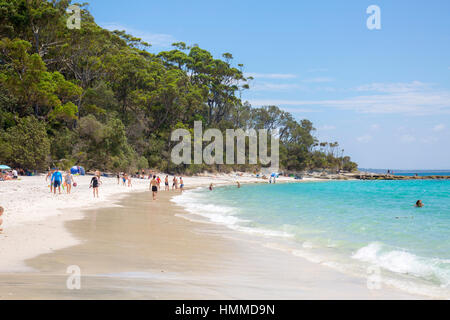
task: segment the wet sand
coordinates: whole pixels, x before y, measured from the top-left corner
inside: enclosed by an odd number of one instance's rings
[[[259,237],[247,237],[221,226],[205,223],[192,222],[175,215],[186,213],[168,200],[176,193],[160,193],[158,201],[151,201],[151,194],[147,193],[133,194],[117,203],[121,206],[84,211],[84,219],[79,219],[80,211],[66,212],[63,223],[75,239],[81,240],[81,244],[54,251],[25,261],[27,267],[32,268],[17,273],[0,273],[0,299],[410,299],[419,298],[394,289],[368,290],[365,279],[353,277],[280,251],[262,247]],[[67,267],[76,265],[81,269],[81,290],[68,290],[66,283],[68,278]],[[48,229],[61,223],[63,217],[54,217],[44,222]],[[78,220],[67,221],[72,216]]]

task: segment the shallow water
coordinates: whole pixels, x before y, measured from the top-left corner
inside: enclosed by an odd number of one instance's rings
[[[370,267],[376,267],[382,281],[413,293],[425,294],[437,298],[450,298],[450,180],[412,180],[410,181],[343,181],[268,185],[247,185],[239,189],[232,187],[217,188],[212,192],[201,189],[191,191],[174,199],[192,213],[199,214],[214,222],[226,225],[237,230],[279,240],[278,247],[305,258],[346,271],[366,276]],[[414,204],[419,198],[425,203],[425,208],[415,208]],[[278,244],[271,243],[272,248]]]

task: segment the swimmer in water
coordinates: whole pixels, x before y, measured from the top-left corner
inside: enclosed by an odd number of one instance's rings
[[[415,205],[415,207],[420,208],[424,207],[424,205],[421,200],[418,200]]]

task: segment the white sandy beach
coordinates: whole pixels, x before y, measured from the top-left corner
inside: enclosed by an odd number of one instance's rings
[[[5,208],[3,232],[0,236],[0,299],[169,299],[400,299],[419,298],[391,288],[375,291],[367,289],[365,279],[350,276],[285,252],[262,245],[258,239],[242,237],[237,233],[220,225],[190,221],[182,218],[187,212],[170,201],[180,191],[162,192],[156,201],[151,201],[151,193],[141,193],[149,189],[149,180],[132,179],[133,188],[117,185],[117,178],[103,178],[99,199],[94,199],[89,188],[90,176],[76,177],[77,186],[71,195],[63,194],[51,194],[44,176],[36,176],[0,184],[0,205]],[[216,186],[239,183],[268,183],[249,174],[241,176],[231,175],[209,175],[183,178],[186,188],[205,187],[212,183]],[[75,260],[88,274],[82,293],[73,292],[61,286],[66,280],[65,268]],[[291,178],[280,177],[278,183],[299,181]],[[305,178],[304,182],[313,181]]]
[[[80,241],[74,238],[64,227],[63,223],[66,219],[65,212],[70,209],[76,209],[81,210],[90,208],[113,207],[116,201],[131,193],[141,192],[149,190],[149,180],[132,178],[132,187],[122,186],[122,181],[118,186],[116,178],[107,178],[103,177],[98,199],[93,198],[92,191],[89,187],[91,176],[76,176],[75,180],[78,184],[77,188],[72,188],[72,192],[69,196],[63,189],[61,194],[50,193],[49,182],[45,180],[45,176],[34,176],[32,177],[22,177],[17,181],[10,181],[0,182],[0,204],[5,210],[3,217],[4,222],[2,226],[4,230],[0,235],[0,253],[2,257],[0,261],[0,272],[5,271],[27,270],[23,261],[32,257],[76,244]],[[228,175],[209,175],[194,177],[184,177],[184,183],[187,188],[203,186],[208,186],[213,182],[215,186],[235,183],[239,181],[243,183],[267,183],[267,180],[258,179],[248,173],[240,177],[233,173]],[[277,182],[285,182],[294,181],[292,178],[280,177]],[[158,174],[164,180],[164,174]],[[75,219],[72,214],[70,219]],[[80,213],[80,219],[84,216]]]

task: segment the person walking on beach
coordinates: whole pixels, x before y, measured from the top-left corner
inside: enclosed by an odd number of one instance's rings
[[[128,187],[130,187],[131,189],[132,185],[132,181],[131,176],[128,176]]]
[[[58,188],[58,191],[60,195],[61,193],[61,188],[62,180],[62,175],[58,168],[56,168],[56,169],[52,176],[51,181],[51,182],[53,185],[54,194],[56,194],[56,188]]]
[[[170,176],[166,175],[165,180],[165,191],[169,191],[170,190],[169,185],[169,177]]]
[[[116,178],[117,176],[117,180],[118,184],[117,182],[118,186],[120,183],[120,173],[117,173]]]
[[[172,190],[174,190],[178,189],[178,181],[176,176],[174,176],[173,181]]]
[[[98,193],[98,189],[101,182],[100,179],[100,173],[97,171],[94,176],[91,180],[90,184],[90,188],[93,188],[93,196],[98,198],[99,197]]]
[[[52,176],[54,171],[49,169],[46,176],[46,183],[50,178],[50,181],[51,181]],[[53,184],[50,182],[50,194],[51,193],[53,192]]]
[[[1,218],[4,212],[4,208],[0,206],[0,233],[4,231],[3,230],[1,226],[2,226],[3,222],[2,218]]]
[[[161,184],[161,180],[159,176],[157,176],[157,182],[158,190],[161,190],[160,186]]]
[[[182,193],[184,190],[184,184],[183,179],[184,178],[180,177],[180,192]]]
[[[156,176],[153,176],[153,178],[150,183],[150,185],[152,193],[153,200],[156,200],[156,198],[158,190]]]
[[[75,182],[71,173],[69,172],[67,172],[64,178],[65,180],[67,194],[70,194],[71,192],[72,184]]]
[[[122,183],[123,181],[122,185],[125,186],[126,186],[126,183],[128,178],[126,173],[123,173],[122,178]]]

